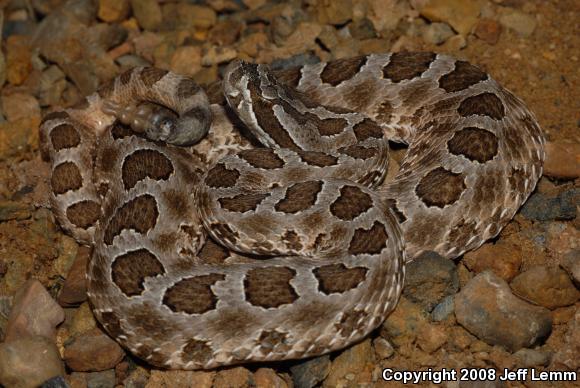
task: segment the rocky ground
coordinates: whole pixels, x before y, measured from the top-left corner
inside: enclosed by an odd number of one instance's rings
[[[290,1],[236,0],[177,1],[165,0],[3,0],[2,21],[0,147],[0,339],[0,383],[5,386],[84,387],[315,387],[382,387],[399,385],[381,380],[381,369],[418,370],[449,368],[533,368],[538,371],[580,371],[580,239],[578,209],[580,194],[580,72],[580,3],[576,0],[407,0],[294,0]],[[72,105],[127,68],[146,63],[191,76],[204,85],[218,79],[224,66],[234,58],[273,64],[278,67],[376,52],[424,49],[450,53],[480,66],[524,100],[535,113],[548,139],[545,173],[532,197],[498,237],[453,263],[428,253],[409,266],[406,288],[397,309],[371,337],[343,351],[305,361],[238,367],[205,372],[156,371],[126,353],[96,325],[86,299],[83,278],[89,251],[59,230],[48,206],[48,170],[38,153],[38,125],[43,112]],[[579,386],[580,382],[528,382],[446,383],[447,387]]]

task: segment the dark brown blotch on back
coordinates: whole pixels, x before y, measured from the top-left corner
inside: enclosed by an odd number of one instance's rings
[[[417,77],[424,73],[437,56],[433,53],[423,52],[401,52],[399,53],[393,53],[390,58],[389,62],[383,69],[383,76],[395,82],[399,82]]]
[[[200,91],[200,87],[196,82],[189,78],[183,78],[179,83],[177,87],[177,98],[184,99],[192,96]]]
[[[50,133],[51,142],[55,151],[68,148],[73,148],[79,145],[81,141],[80,135],[76,129],[72,125],[68,124],[61,124],[52,129]]]
[[[145,194],[137,197],[127,202],[120,208],[116,212],[109,222],[105,230],[104,237],[104,242],[109,246],[112,242],[114,237],[120,234],[123,229],[132,229],[141,234],[145,234],[155,226],[159,214],[155,198],[149,194]]]
[[[448,148],[451,153],[457,155],[462,155],[472,161],[477,161],[480,163],[484,163],[491,160],[497,155],[498,149],[498,139],[494,134],[486,130],[474,127],[467,127],[455,133],[453,137],[447,143]]]
[[[362,191],[359,187],[353,186],[343,186],[340,190],[340,195],[330,206],[330,212],[339,219],[346,221],[350,221],[369,210],[373,205],[373,201],[369,194]]]
[[[375,138],[380,139],[384,137],[383,131],[380,126],[379,126],[372,120],[367,118],[362,121],[354,126],[353,129],[356,137],[358,141],[363,141],[369,138]]]
[[[306,182],[297,183],[289,187],[286,192],[286,196],[275,205],[275,210],[280,212],[289,213],[296,213],[307,209],[315,204],[318,194],[322,189],[322,183],[318,181],[310,181]]]
[[[365,280],[367,269],[362,267],[348,268],[343,264],[333,264],[320,267],[314,269],[313,272],[319,283],[318,289],[322,292],[328,295],[334,293],[342,293],[357,287],[362,282]]]
[[[95,224],[99,219],[101,215],[101,208],[100,204],[94,201],[85,200],[76,203],[68,207],[66,211],[66,215],[70,222],[76,226],[85,229]]]
[[[150,87],[166,75],[169,71],[157,68],[151,67],[147,67],[142,70],[140,76],[141,80],[146,87]]]
[[[460,91],[489,78],[487,74],[476,67],[465,61],[457,61],[455,64],[455,69],[449,73],[441,77],[439,81],[439,86],[447,92],[455,92]]]
[[[184,363],[192,362],[198,363],[204,366],[213,356],[213,352],[211,348],[206,341],[191,339],[185,345],[182,350],[181,358]]]
[[[342,133],[348,124],[346,120],[342,118],[329,118],[321,120],[319,118],[316,122],[316,126],[320,135],[323,136],[332,136],[337,134]]]
[[[150,277],[154,277],[165,273],[163,266],[157,258],[151,252],[146,249],[139,249],[119,256],[115,258],[112,264],[111,271],[113,281],[125,295],[129,297],[139,295],[143,292],[145,278]]]
[[[265,169],[275,169],[280,168],[284,166],[284,162],[279,156],[275,154],[274,150],[267,148],[257,148],[255,149],[243,150],[237,155],[242,159],[249,163],[253,167]]]
[[[278,70],[273,70],[272,73],[280,83],[294,88],[298,87],[300,80],[302,76],[301,67],[295,67],[290,69]]]
[[[255,211],[257,207],[263,200],[270,195],[266,193],[251,193],[249,194],[240,194],[234,197],[230,198],[219,198],[218,201],[223,209],[232,212],[243,213],[249,211]]]
[[[54,167],[51,178],[51,187],[55,194],[63,194],[72,190],[78,190],[82,185],[82,176],[77,166],[71,162],[64,162]]]
[[[458,200],[466,187],[462,173],[454,173],[442,167],[438,167],[430,172],[421,179],[415,190],[418,197],[428,206],[434,206],[442,208],[446,205],[452,204]]]
[[[215,309],[218,298],[210,288],[217,282],[225,279],[225,275],[221,274],[209,274],[188,278],[181,280],[171,287],[167,289],[162,302],[174,312],[184,312],[188,314],[201,314]]]
[[[210,170],[209,170],[205,179],[205,184],[210,187],[215,188],[222,188],[233,187],[236,183],[240,175],[240,173],[236,170],[231,170],[227,169],[223,163],[219,163]]]
[[[353,158],[358,159],[366,160],[375,156],[377,152],[376,148],[369,148],[358,145],[352,145],[347,147],[343,147],[338,150],[341,153],[349,156]]]
[[[458,109],[461,116],[466,117],[472,115],[478,115],[487,116],[500,121],[505,115],[505,109],[503,103],[495,94],[486,92],[481,94],[469,97],[462,101]]]
[[[343,82],[352,78],[357,74],[366,63],[367,58],[364,56],[359,56],[351,58],[335,60],[326,64],[320,76],[323,83],[325,83],[336,86]]]
[[[249,270],[244,281],[246,300],[253,305],[268,308],[275,308],[285,304],[293,303],[298,297],[293,287],[289,282],[293,279],[296,273],[293,269],[285,267],[267,267],[265,268],[258,268]]]
[[[167,180],[174,171],[171,161],[164,155],[160,152],[149,149],[142,149],[134,152],[126,157],[122,166],[122,179],[125,189],[129,189],[133,187],[140,181],[148,177],[155,180]]]
[[[348,252],[353,255],[364,254],[379,254],[387,245],[388,235],[385,227],[382,223],[375,221],[372,227],[368,230],[361,228],[356,229],[350,242]]]
[[[336,157],[323,152],[313,151],[298,151],[298,155],[302,161],[310,165],[320,167],[326,167],[336,165],[338,161]]]

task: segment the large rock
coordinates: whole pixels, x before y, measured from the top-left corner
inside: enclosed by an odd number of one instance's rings
[[[551,333],[552,320],[549,310],[542,307],[535,306],[523,301],[512,294],[508,284],[490,271],[486,271],[471,279],[464,288],[455,296],[455,310],[457,321],[468,330],[482,340],[489,344],[502,346],[511,351],[516,351],[524,347],[530,347],[540,342]]]

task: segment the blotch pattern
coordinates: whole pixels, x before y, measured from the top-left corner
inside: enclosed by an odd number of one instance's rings
[[[385,226],[376,220],[370,229],[360,228],[356,229],[349,245],[348,252],[353,255],[366,254],[374,255],[380,253],[387,245],[387,241],[388,237]]]
[[[462,101],[458,109],[461,116],[466,117],[472,115],[480,115],[489,117],[496,120],[501,120],[505,115],[505,108],[501,100],[493,93],[484,93],[469,97]]]
[[[69,191],[77,190],[82,187],[82,179],[81,174],[77,166],[71,162],[63,162],[55,167],[52,174],[51,181],[52,190],[57,194],[63,194]]]
[[[462,155],[472,161],[476,161],[480,163],[484,163],[493,159],[498,154],[498,139],[494,134],[486,130],[474,127],[468,127],[456,132],[447,144],[449,152],[456,155]]]
[[[454,173],[441,167],[438,167],[430,172],[421,179],[415,190],[418,197],[428,206],[434,206],[442,208],[447,205],[452,204],[457,201],[466,188],[463,175],[459,173]]]
[[[383,76],[396,83],[418,77],[427,70],[436,57],[434,53],[416,52],[402,52],[398,53],[394,53],[391,55],[389,63],[383,68]]]
[[[152,277],[164,274],[165,272],[163,267],[159,260],[152,253],[145,249],[140,249],[118,256],[113,260],[111,272],[112,280],[126,296],[130,297],[140,295],[145,288],[143,283],[147,277]]]
[[[159,213],[157,207],[157,203],[155,199],[152,195],[146,194],[137,197],[129,201],[120,207],[115,213],[109,222],[105,230],[104,237],[104,241],[108,246],[113,242],[113,238],[121,233],[125,229],[131,229],[141,234],[144,234],[155,226]]]
[[[211,288],[216,282],[221,281],[225,279],[225,275],[219,274],[209,274],[188,278],[181,280],[171,287],[167,289],[163,298],[163,303],[167,306],[174,312],[183,312],[189,314],[201,314],[215,309],[217,302],[217,298]]]
[[[286,196],[275,205],[275,210],[280,212],[289,213],[295,213],[306,210],[315,204],[318,194],[322,189],[322,182],[318,181],[309,181],[307,182],[297,183],[289,187],[286,192]]]
[[[357,287],[360,283],[364,281],[366,277],[367,269],[362,267],[348,268],[342,263],[323,266],[314,269],[313,272],[319,283],[318,290],[328,295],[334,293],[343,293]]]
[[[147,177],[156,180],[167,180],[174,171],[171,161],[164,155],[161,152],[149,149],[141,149],[127,156],[123,162],[122,169],[122,179],[125,189],[129,189],[135,186],[136,183]]]
[[[344,221],[350,221],[369,210],[374,205],[370,195],[362,191],[359,187],[353,186],[343,186],[340,190],[340,195],[330,206],[330,212],[338,218]]]
[[[250,304],[266,308],[276,308],[282,305],[293,303],[298,297],[290,282],[294,277],[296,273],[293,269],[286,267],[266,267],[249,270],[244,281],[244,287],[246,299]]]

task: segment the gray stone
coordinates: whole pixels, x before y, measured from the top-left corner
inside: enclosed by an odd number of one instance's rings
[[[448,296],[456,293],[459,287],[459,280],[457,270],[455,264],[450,260],[444,258],[434,252],[425,252],[418,257],[406,266],[406,270],[405,287],[403,291],[404,296],[413,302],[418,304],[429,312],[444,298]]]
[[[530,197],[524,206],[521,211],[524,216],[530,220],[539,221],[566,220],[571,220],[576,218],[576,207],[580,200],[580,188],[574,188],[565,191],[555,196],[548,195],[543,193],[536,193]]]
[[[454,297],[455,296],[451,295],[444,298],[432,311],[431,316],[434,321],[442,321],[446,319],[454,313]]]
[[[290,368],[292,379],[296,388],[312,388],[325,379],[329,373],[331,365],[330,359],[328,355],[322,356],[299,362],[291,367]]]

